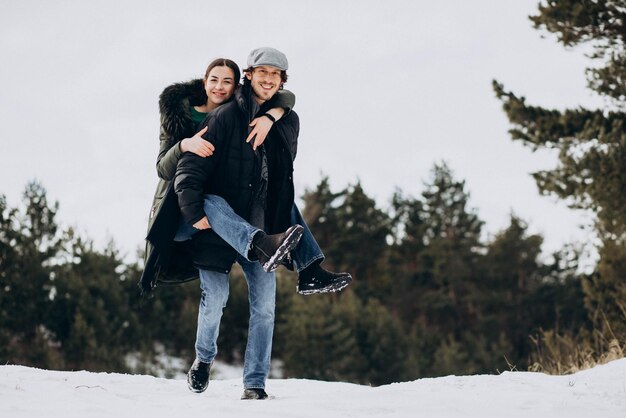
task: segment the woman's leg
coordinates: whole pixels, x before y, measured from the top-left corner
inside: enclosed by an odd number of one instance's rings
[[[294,262],[299,276],[297,288],[297,292],[304,295],[319,293],[337,292],[348,286],[352,280],[350,273],[335,273],[327,270],[321,267],[321,263],[324,261],[325,257],[322,251],[294,203],[291,213],[291,224],[301,224],[304,228],[303,235],[298,245],[291,253]]]
[[[198,314],[197,333],[195,346],[196,358],[188,372],[187,379],[189,389],[197,393],[203,392],[208,386],[211,365],[217,353],[217,341],[222,313],[228,299],[229,289],[229,283],[228,274],[205,270],[199,270],[200,282],[202,292]]]
[[[219,328],[223,309],[226,305],[229,293],[229,282],[228,275],[223,273],[205,270],[199,270],[200,276],[201,296],[198,317],[196,344],[195,342],[196,359],[206,363],[212,363],[217,353],[217,340],[219,332]]]
[[[212,194],[208,194],[204,196],[204,211],[212,228],[216,233],[242,256],[250,262],[249,253],[252,247],[252,242],[255,235],[262,230],[253,226],[244,219],[235,213],[231,206],[222,197]]]
[[[252,225],[235,213],[229,204],[220,196],[210,194],[205,196],[204,205],[205,213],[213,230],[247,260],[251,261],[248,257],[254,235],[261,230]],[[315,262],[321,263],[324,259],[324,255],[294,202],[291,212],[291,225],[301,225],[304,229],[302,237],[295,249],[291,251],[291,256],[296,265],[296,270],[300,272]]]
[[[325,257],[322,251],[302,216],[295,203],[294,202],[291,212],[291,225],[297,224],[302,225],[304,229],[302,237],[299,243],[291,253],[291,257],[295,264],[296,270],[298,273],[316,262],[321,263]]]
[[[177,231],[174,238],[174,241],[180,242],[189,240],[199,230],[188,224],[181,218]]]
[[[240,254],[247,261],[259,261],[265,271],[274,271],[298,243],[302,233],[303,227],[299,225],[292,226],[283,233],[268,235],[258,228],[253,226],[244,219],[237,215],[230,205],[220,196],[210,194],[205,196],[204,203],[204,210],[212,229],[219,236]]]

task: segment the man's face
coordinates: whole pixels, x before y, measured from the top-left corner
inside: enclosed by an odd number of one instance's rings
[[[246,77],[250,80],[253,91],[259,104],[263,103],[270,99],[279,89],[281,85],[281,70],[275,67],[269,66],[259,66],[254,68],[252,72],[247,72]]]

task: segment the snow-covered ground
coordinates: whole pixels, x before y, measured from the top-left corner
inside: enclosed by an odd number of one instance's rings
[[[11,365],[0,366],[0,418],[36,417],[89,417],[134,417],[254,417],[258,418],[305,417],[325,418],[342,417],[533,417],[626,417],[626,358],[568,376],[554,376],[525,372],[506,372],[500,375],[452,376],[372,387],[336,382],[326,382],[296,379],[270,379],[266,390],[273,398],[267,401],[241,401],[242,385],[240,379],[214,380],[203,395],[189,392],[183,379],[165,379],[142,375],[51,371]]]

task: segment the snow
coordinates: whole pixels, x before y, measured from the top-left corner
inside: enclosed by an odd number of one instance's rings
[[[500,375],[451,376],[373,387],[337,382],[327,382],[298,379],[269,379],[267,389],[272,398],[267,401],[239,401],[243,389],[240,378],[211,381],[208,390],[200,395],[189,392],[183,379],[167,379],[149,376],[105,373],[53,371],[10,365],[0,366],[0,417],[12,418],[29,417],[113,417],[117,418],[134,417],[195,417],[199,416],[232,417],[313,417],[317,418],[352,417],[531,417],[626,417],[626,358],[567,376],[553,376],[528,372],[506,372]]]

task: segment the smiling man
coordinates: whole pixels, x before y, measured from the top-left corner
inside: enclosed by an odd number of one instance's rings
[[[208,115],[204,123],[207,132],[201,137],[213,143],[215,150],[212,158],[204,158],[189,152],[183,154],[177,166],[175,188],[182,216],[186,223],[200,230],[192,237],[193,263],[199,269],[202,294],[198,318],[195,360],[188,374],[188,387],[195,392],[202,392],[208,387],[210,367],[217,353],[217,340],[222,312],[228,298],[229,288],[228,275],[235,260],[241,265],[248,285],[250,312],[248,338],[244,362],[244,391],[242,399],[266,399],[265,385],[270,366],[274,319],[276,282],[274,271],[266,272],[258,262],[249,260],[239,254],[207,225],[203,204],[205,195],[212,194],[222,197],[238,215],[255,227],[281,238],[286,244],[286,251],[290,251],[298,244],[302,231],[301,225],[291,225],[291,210],[294,202],[293,161],[296,154],[299,123],[298,115],[293,110],[273,126],[265,142],[256,148],[243,140],[248,136],[250,121],[268,111],[267,103],[278,91],[287,79],[288,63],[284,53],[272,48],[257,48],[249,54],[243,85],[236,93],[235,99],[219,107]]]

